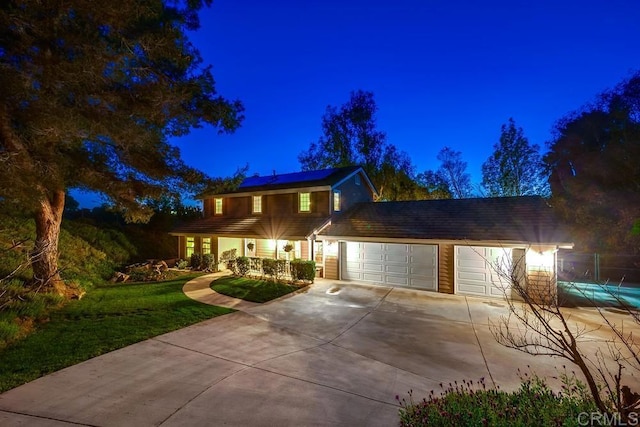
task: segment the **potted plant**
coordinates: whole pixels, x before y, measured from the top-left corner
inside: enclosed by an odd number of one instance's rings
[[[284,245],[283,250],[288,253],[292,251],[294,247],[291,243],[288,243]]]
[[[250,243],[247,243],[247,247],[249,251],[253,251],[253,250],[255,246],[256,245],[252,242],[248,242]]]

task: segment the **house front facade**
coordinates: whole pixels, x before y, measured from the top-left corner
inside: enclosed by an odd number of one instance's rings
[[[374,202],[376,190],[361,167],[349,167],[245,179],[237,190],[229,193],[203,195],[204,218],[172,231],[178,237],[180,258],[188,258],[192,252],[220,254],[229,249],[236,249],[237,254],[251,257],[316,260],[320,276],[329,279],[355,281],[462,295],[497,297],[509,294],[509,282],[515,279],[521,280],[542,298],[555,295],[557,249],[573,246],[545,200],[540,197],[481,198],[392,202]]]
[[[200,196],[203,202],[203,218],[173,230],[171,234],[178,236],[179,258],[188,259],[194,251],[201,254],[212,253],[218,259],[223,252],[235,249],[238,256],[281,259],[294,259],[315,260],[322,274],[325,266],[323,241],[317,238],[319,231],[328,225],[332,219],[359,203],[373,200],[376,190],[361,167],[346,167],[278,175],[249,177],[234,191],[221,194],[204,194]],[[335,270],[327,274],[337,275],[337,265],[331,266],[329,261],[326,267]]]

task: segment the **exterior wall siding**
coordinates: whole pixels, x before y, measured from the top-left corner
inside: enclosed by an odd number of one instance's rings
[[[330,255],[325,256],[324,273],[324,277],[328,279],[332,279],[336,280],[339,279],[338,270],[338,256]]]
[[[178,246],[179,250],[178,253],[178,257],[179,259],[183,259],[185,258],[186,248],[186,237],[184,236],[178,236]]]
[[[330,191],[323,191],[319,192],[314,192],[311,194],[312,200],[312,210],[310,214],[313,216],[321,217],[325,217],[330,215],[330,209],[329,205],[330,197]],[[297,204],[297,197],[296,202]],[[297,205],[296,208],[297,211]]]
[[[203,200],[203,213],[205,218],[213,215],[213,210],[212,208],[213,200],[212,198],[208,198]]]
[[[530,268],[527,272],[527,292],[534,302],[541,304],[553,304],[557,299],[557,286],[555,276],[552,271],[542,268]]]
[[[438,292],[442,293],[453,294],[454,292],[454,244],[438,244]]]
[[[301,259],[305,260],[309,260],[310,259],[309,242],[307,241],[301,241]]]
[[[223,197],[223,216],[233,217],[233,218],[257,215],[279,217],[286,217],[292,215],[302,215],[316,217],[325,217],[329,215],[329,211],[330,191],[317,191],[311,193],[311,212],[306,212],[302,213],[298,211],[298,191],[281,194],[263,195],[262,200],[262,213],[258,214],[252,214],[252,196],[228,197]],[[203,200],[203,209],[205,217],[214,216],[214,197]]]
[[[272,245],[268,239],[256,239],[256,256],[260,258],[275,258],[275,249],[274,245]]]
[[[243,239],[239,238],[218,237],[218,251],[221,253],[233,249],[237,249],[237,254],[239,257],[242,253]]]
[[[373,194],[366,181],[366,180],[362,174],[358,174],[360,178],[360,184],[356,185],[355,176],[351,177],[346,181],[335,188],[341,192],[341,212],[347,210],[356,204],[362,202],[369,202],[373,201]],[[333,210],[333,200],[331,200],[332,205],[331,209]]]
[[[223,204],[223,215],[230,217],[243,217],[251,215],[251,196],[245,196],[243,197],[228,197],[224,199]]]

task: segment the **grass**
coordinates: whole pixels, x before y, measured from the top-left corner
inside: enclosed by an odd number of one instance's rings
[[[183,284],[198,275],[186,275],[176,279],[153,283],[127,283],[98,285],[81,300],[70,302],[62,308],[51,313],[49,321],[37,326],[37,330],[22,340],[0,351],[0,393],[60,369],[125,346],[214,317],[235,311],[230,309],[202,304],[185,296],[182,291]]]
[[[300,288],[292,285],[265,280],[254,279],[243,277],[228,276],[214,280],[211,284],[211,288],[218,293],[252,302],[263,303],[290,293]]]

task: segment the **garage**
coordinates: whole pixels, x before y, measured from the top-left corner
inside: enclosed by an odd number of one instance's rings
[[[503,287],[508,289],[508,282],[496,272],[496,268],[510,268],[512,265],[512,254],[513,250],[509,248],[470,246],[455,246],[455,293],[463,295],[491,297],[504,297]]]
[[[342,242],[341,247],[341,276],[343,280],[349,280],[362,281],[387,285],[409,287],[437,291],[437,255],[438,249],[437,245],[408,244],[367,242]]]

